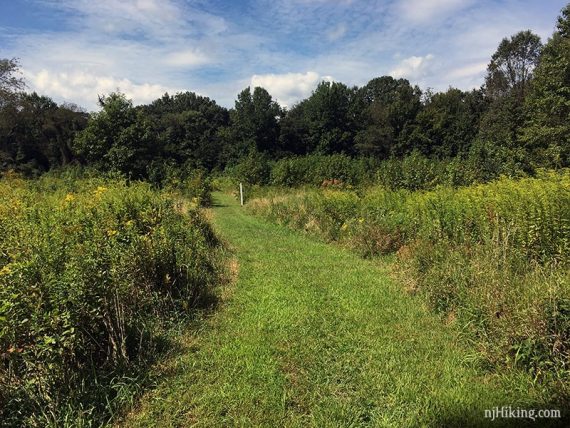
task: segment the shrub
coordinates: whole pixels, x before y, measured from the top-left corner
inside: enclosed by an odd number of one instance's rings
[[[309,155],[301,157],[286,158],[275,162],[271,170],[271,183],[276,186],[293,187],[308,185],[320,186],[325,181],[337,180],[343,184],[352,186],[368,184],[373,181],[373,172],[377,166],[377,162],[369,158],[351,158],[345,155],[335,154],[337,155]]]
[[[115,394],[112,384],[123,376],[136,377],[139,369],[153,359],[161,345],[161,332],[166,322],[177,314],[183,315],[204,301],[218,276],[216,249],[218,243],[209,226],[195,210],[185,214],[176,201],[144,184],[94,179],[67,182],[46,177],[36,182],[28,182],[13,178],[0,181],[0,352],[2,360],[0,367],[0,417],[6,425],[57,425],[64,412],[73,412],[72,420],[90,412],[101,417]]]
[[[252,185],[257,185],[266,184],[269,182],[271,167],[267,156],[262,153],[255,151],[251,151],[248,155],[240,160],[240,162],[233,166],[227,168],[226,173],[237,181],[240,181]]]

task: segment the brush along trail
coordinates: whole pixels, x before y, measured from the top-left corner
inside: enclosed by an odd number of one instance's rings
[[[171,362],[172,368],[155,389],[146,394],[124,423],[125,426],[276,427],[437,426],[489,426],[490,420],[484,418],[484,410],[502,406],[544,408],[548,405],[540,399],[546,394],[527,375],[513,371],[494,373],[485,371],[475,351],[461,342],[456,328],[443,322],[426,308],[421,297],[410,295],[388,277],[386,267],[388,262],[364,260],[346,250],[313,240],[300,234],[251,216],[230,196],[216,192],[213,221],[219,235],[229,244],[237,259],[239,272],[229,294],[200,330],[189,333],[187,349]],[[510,422],[515,426],[521,426],[521,420],[502,420],[497,426]]]

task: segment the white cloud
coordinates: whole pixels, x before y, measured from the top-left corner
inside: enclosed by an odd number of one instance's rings
[[[97,93],[121,89],[130,92],[137,102],[147,102],[149,97],[176,88],[200,92],[230,107],[238,91],[251,84],[265,86],[281,103],[290,105],[309,94],[323,76],[330,75],[349,85],[363,85],[372,78],[388,74],[406,77],[423,87],[445,90],[449,85],[468,89],[483,83],[484,68],[501,39],[528,27],[544,37],[551,34],[557,15],[565,0],[532,1],[528,0],[477,1],[473,0],[253,0],[246,10],[233,3],[223,10],[220,3],[200,0],[26,0],[26,8],[39,4],[38,16],[45,19],[39,28],[0,27],[0,43],[5,57],[18,57],[27,72],[29,85],[58,100],[75,102],[91,109],[96,108]],[[43,16],[46,4],[53,9]]]
[[[30,89],[41,94],[49,94],[57,99],[72,100],[80,105],[93,107],[97,101],[97,95],[105,95],[118,90],[122,92],[136,104],[143,104],[148,103],[160,97],[166,92],[175,93],[176,89],[160,85],[147,83],[137,84],[128,79],[97,75],[79,71],[71,72],[53,72],[43,69],[36,73],[25,70],[23,72]]]
[[[254,75],[251,79],[251,85],[255,87],[258,86],[265,88],[281,105],[290,107],[296,102],[310,95],[320,81],[326,80],[329,81],[333,78],[329,76],[321,76],[313,70],[305,73],[294,73],[276,74]]]
[[[416,80],[422,78],[427,72],[431,62],[434,58],[434,55],[430,54],[425,55],[427,56],[412,56],[401,61],[399,65],[395,68],[391,70],[389,74],[395,78],[405,78],[412,79]]]
[[[463,78],[480,77],[483,75],[486,70],[487,66],[487,62],[478,62],[480,63],[475,63],[462,66],[452,69],[448,74],[447,72],[447,77],[451,79]]]
[[[212,58],[209,57],[201,51],[197,49],[187,49],[179,52],[175,52],[167,55],[165,63],[170,65],[184,67],[194,67],[207,64],[212,62]]]
[[[473,0],[401,0],[397,8],[398,12],[402,14],[405,19],[418,23],[423,23],[444,18],[451,13],[463,8],[473,3]]]

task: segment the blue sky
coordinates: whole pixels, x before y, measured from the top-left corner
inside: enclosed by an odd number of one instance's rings
[[[468,89],[482,85],[486,64],[501,39],[520,30],[531,29],[546,41],[553,31],[556,17],[567,0],[252,0],[248,1],[206,0],[0,0],[0,57],[19,57],[29,89],[52,97],[57,101],[74,102],[90,110],[96,109],[97,95],[120,89],[137,103],[147,103],[167,92],[190,90],[212,98],[226,106],[232,106],[238,91],[250,85],[263,86],[283,104],[289,106],[309,95],[319,81],[332,79],[351,85],[363,85],[372,78],[383,75],[406,78],[422,87],[443,90],[450,86]]]

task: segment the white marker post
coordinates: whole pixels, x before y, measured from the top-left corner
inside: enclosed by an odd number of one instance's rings
[[[244,203],[243,190],[243,186],[241,182],[240,183],[240,202],[242,207]]]

